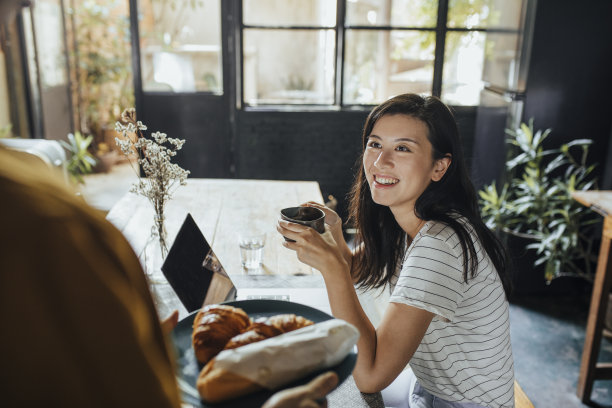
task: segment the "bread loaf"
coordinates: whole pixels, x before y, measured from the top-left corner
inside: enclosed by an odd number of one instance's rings
[[[212,404],[243,396],[264,389],[261,386],[245,378],[231,372],[219,368],[215,368],[215,359],[213,358],[201,371],[196,382],[196,387],[201,398],[206,402]]]
[[[295,314],[284,314],[260,318],[253,322],[242,309],[224,305],[208,305],[197,313],[193,323],[192,342],[196,357],[199,362],[206,365],[201,371],[197,380],[196,386],[202,399],[209,403],[215,403],[249,394],[262,389],[260,385],[231,372],[215,367],[215,356],[224,349],[229,350],[266,339],[313,324],[313,322]]]
[[[249,327],[251,323],[249,316],[241,309],[225,305],[210,305],[205,307],[197,313],[193,323],[192,343],[197,360],[201,363],[205,364],[222,350],[230,339],[239,334]]]

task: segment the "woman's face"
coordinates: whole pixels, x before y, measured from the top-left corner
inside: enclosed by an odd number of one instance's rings
[[[388,206],[391,210],[398,209],[412,210],[417,199],[424,191],[432,180],[437,181],[441,179],[450,163],[450,158],[434,161],[432,157],[432,146],[427,137],[428,131],[427,125],[420,120],[403,114],[391,114],[382,116],[375,124],[369,136],[364,154],[363,162],[366,178],[370,187],[371,195],[374,202],[380,205]]]

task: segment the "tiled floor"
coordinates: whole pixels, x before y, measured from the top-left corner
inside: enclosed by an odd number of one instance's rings
[[[511,330],[516,378],[519,383],[536,408],[562,408],[587,407],[576,397],[576,389],[590,295],[590,286],[578,281],[574,293],[562,295],[548,295],[544,294],[515,298],[510,306]],[[119,198],[127,192],[136,178],[134,170],[127,164],[115,166],[109,173],[94,174],[87,176],[85,185],[81,187],[82,194],[92,205],[107,212]],[[612,381],[596,381],[592,395],[593,407],[612,407]],[[600,361],[612,361],[612,341],[603,340]]]
[[[572,294],[548,296],[540,295],[514,299],[510,307],[511,331],[516,379],[536,408],[560,408],[587,407],[575,396],[590,299],[589,286],[576,282],[581,289]],[[595,407],[612,407],[612,381],[595,381],[592,397]],[[612,361],[612,342],[604,338],[602,342],[599,361]]]
[[[108,212],[112,207],[124,194],[128,192],[131,186],[137,179],[136,173],[129,162],[114,165],[108,173],[95,173],[84,176],[85,183],[79,187],[80,192],[89,204],[98,209]]]

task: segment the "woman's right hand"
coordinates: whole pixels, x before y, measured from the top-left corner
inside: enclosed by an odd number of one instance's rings
[[[324,205],[313,201],[308,202],[301,205],[304,206],[317,208],[321,210],[325,213],[325,222],[329,227],[331,233],[334,239],[338,244],[345,243],[344,237],[342,229],[342,220],[335,211]]]
[[[315,235],[310,245],[288,245],[287,241],[283,245],[298,252],[298,259],[316,269],[321,270],[321,265],[314,266],[313,263],[317,263],[322,262],[325,254],[330,254],[329,250],[338,254],[342,257],[348,266],[350,271],[353,260],[353,253],[346,243],[342,229],[342,220],[334,210],[324,205],[313,201],[309,201],[301,206],[318,208],[325,213],[325,228],[326,232],[320,236],[325,239],[319,240]],[[280,220],[278,228],[282,235],[282,229],[290,226],[290,224],[285,224]],[[309,231],[298,224],[292,227],[304,231]],[[318,245],[311,245],[318,241]],[[325,236],[329,236],[326,240]],[[331,249],[335,247],[335,251]],[[310,248],[308,251],[306,247]]]

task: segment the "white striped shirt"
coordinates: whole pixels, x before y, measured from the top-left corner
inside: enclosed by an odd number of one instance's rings
[[[514,407],[514,373],[509,324],[509,308],[500,279],[490,259],[470,227],[471,234],[478,257],[477,275],[465,282],[463,278],[463,257],[459,237],[451,227],[439,222],[428,221],[418,233],[408,248],[401,270],[391,281],[391,292],[390,302],[407,304],[436,314],[421,343],[410,361],[410,365],[420,384],[432,394],[449,401],[470,402],[489,407]]]

